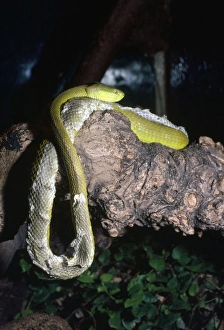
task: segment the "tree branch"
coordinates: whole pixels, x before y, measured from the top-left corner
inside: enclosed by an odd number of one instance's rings
[[[219,143],[214,143],[209,137],[201,137],[198,144],[194,143],[181,150],[174,150],[159,144],[142,144],[131,130],[129,121],[118,113],[100,113],[96,112],[77,136],[76,145],[82,158],[88,183],[88,190],[90,198],[90,205],[97,205],[102,226],[108,231],[109,235],[113,237],[123,235],[126,227],[141,226],[152,227],[157,230],[162,227],[172,225],[176,231],[181,231],[185,236],[197,232],[200,236],[202,231],[211,229],[216,230],[224,228],[224,157],[223,146]]]
[[[146,10],[147,1],[143,0],[135,1],[137,0],[119,0],[113,11],[113,12],[104,26],[99,32],[96,39],[91,45],[82,61],[82,62],[70,84],[71,87],[76,85],[85,84],[86,82],[99,81],[101,80],[106,70],[118,52],[124,45],[131,34],[132,30],[139,20],[139,15]]]
[[[87,183],[89,198],[89,204],[96,241],[101,247],[107,247],[110,243],[109,237],[123,236],[128,227],[139,226],[152,227],[156,230],[168,225],[181,232],[185,235],[200,234],[206,230],[223,230],[224,204],[224,157],[223,146],[219,143],[215,143],[209,138],[201,137],[198,144],[194,143],[181,150],[174,150],[159,144],[142,144],[131,130],[129,120],[119,113],[112,111],[96,111],[90,117],[76,136],[75,145],[82,161]],[[39,143],[30,145],[26,148],[31,141],[33,136],[26,125],[17,125],[2,137],[0,172],[1,172],[0,201],[1,224],[2,240],[12,239],[16,232],[15,226],[19,226],[26,220],[27,204],[27,197],[31,164]],[[52,227],[53,232],[63,233],[61,240],[65,245],[74,237],[70,217],[70,209],[69,202],[66,197],[69,191],[66,177],[62,168],[58,176],[58,192],[56,197],[55,216]],[[12,237],[7,236],[5,228],[10,228]],[[57,243],[52,244],[52,248],[59,252]],[[57,242],[58,236],[52,233],[53,240]],[[14,140],[6,140],[14,134]]]

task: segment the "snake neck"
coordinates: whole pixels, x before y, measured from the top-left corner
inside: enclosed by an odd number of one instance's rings
[[[68,179],[70,188],[71,195],[75,195],[78,194],[83,193],[85,197],[87,196],[85,180],[85,177],[82,169],[82,165],[80,161],[79,157],[76,151],[66,129],[63,124],[60,117],[60,109],[52,116],[52,127],[60,155],[63,160]]]

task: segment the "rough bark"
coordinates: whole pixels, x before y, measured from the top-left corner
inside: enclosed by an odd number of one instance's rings
[[[201,137],[198,144],[194,143],[179,151],[171,149],[159,144],[143,144],[130,129],[129,120],[125,118],[118,112],[94,112],[78,134],[75,143],[78,152],[82,160],[88,186],[90,210],[97,244],[106,248],[110,243],[110,237],[122,236],[128,227],[139,226],[152,227],[156,230],[167,225],[173,226],[176,231],[181,231],[185,236],[197,233],[201,235],[204,230],[223,230],[224,204],[224,157],[223,146],[219,143],[214,143],[209,137]],[[33,157],[39,143],[33,143],[27,148],[33,137],[26,124],[13,128],[2,137],[0,173],[1,181],[1,197],[0,201],[1,227],[1,240],[11,240],[26,219],[29,173]],[[69,201],[65,199],[69,190],[63,170],[58,177],[58,195],[55,211],[56,219],[52,228],[56,228],[56,232],[64,232],[63,244],[70,240],[69,232],[73,236],[69,219]],[[66,220],[68,224],[65,229]]]
[[[90,205],[97,206],[102,225],[112,237],[122,235],[126,227],[141,226],[152,227],[157,230],[167,225],[172,225],[176,231],[182,231],[184,235],[192,234],[196,232],[200,235],[204,230],[213,229],[223,229],[224,205],[224,159],[223,146],[219,143],[214,143],[209,137],[201,137],[198,144],[194,143],[179,151],[171,149],[159,144],[142,144],[129,128],[129,121],[119,114],[115,113],[95,113],[89,122],[77,137],[77,147],[85,165],[85,173],[87,178],[90,201]]]
[[[32,329],[47,330],[70,330],[72,329],[65,320],[57,316],[50,315],[42,313],[38,313],[29,315],[23,317],[18,320],[15,320],[6,324],[1,327],[1,330],[28,330]]]

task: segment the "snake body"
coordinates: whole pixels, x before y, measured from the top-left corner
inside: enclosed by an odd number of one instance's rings
[[[123,98],[124,94],[122,91],[99,83],[95,83],[90,85],[83,85],[69,89],[57,96],[53,102],[50,110],[52,127],[54,134],[57,147],[64,164],[66,170],[69,183],[72,220],[76,236],[69,246],[69,254],[57,256],[51,251],[49,243],[50,237],[50,225],[55,194],[55,180],[58,169],[58,158],[56,149],[52,143],[46,140],[41,143],[36,160],[34,163],[32,171],[32,183],[29,196],[29,216],[28,237],[27,241],[28,245],[28,251],[34,263],[48,273],[52,277],[63,279],[67,279],[78,276],[86,270],[92,263],[94,256],[94,241],[90,219],[87,195],[86,182],[82,166],[75,148],[73,145],[74,137],[77,131],[93,110],[89,109],[87,112],[74,114],[72,118],[74,122],[74,129],[68,128],[69,124],[65,124],[62,119],[62,115],[63,107],[68,100],[75,98],[88,98],[106,102],[102,108],[114,110],[118,111],[125,115],[131,122],[131,128],[141,141],[148,143],[158,142],[175,149],[180,149],[184,147],[188,144],[188,140],[187,136],[183,131],[171,126],[164,125],[158,121],[148,120],[147,116],[141,114],[131,108],[122,107],[115,103]]]

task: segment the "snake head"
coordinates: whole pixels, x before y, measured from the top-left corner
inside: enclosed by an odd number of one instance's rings
[[[85,87],[87,96],[88,97],[95,99],[96,99],[107,102],[117,102],[121,100],[124,96],[124,93],[120,90],[115,88],[98,82],[95,82]]]

